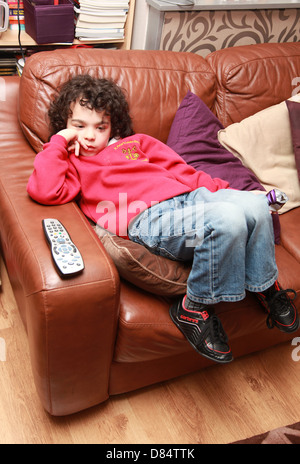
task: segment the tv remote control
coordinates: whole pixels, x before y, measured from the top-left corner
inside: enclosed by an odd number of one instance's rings
[[[84,269],[84,263],[81,254],[71,239],[67,231],[59,220],[51,218],[47,218],[42,221],[44,232],[51,249],[51,253],[55,264],[59,272],[63,276],[67,276],[76,274],[80,272]]]

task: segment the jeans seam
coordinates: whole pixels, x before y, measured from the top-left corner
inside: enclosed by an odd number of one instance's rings
[[[195,297],[188,289],[187,294],[191,300],[198,303],[210,305],[216,304],[222,302],[233,302],[240,301],[244,299],[246,295],[246,293],[244,292],[238,295],[227,295],[225,296],[221,295],[215,298],[207,299],[209,298],[203,298]]]
[[[274,284],[278,277],[278,272],[276,272],[275,275],[264,284],[260,286],[255,286],[249,285],[245,283],[245,289],[251,292],[257,293],[260,292],[264,291],[271,287]]]

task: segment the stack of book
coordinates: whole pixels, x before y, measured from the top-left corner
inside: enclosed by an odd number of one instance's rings
[[[9,6],[9,29],[16,30],[18,30],[19,25],[18,24],[18,16],[21,30],[25,30],[25,26],[24,9],[23,0],[19,0],[19,7],[18,4],[18,0],[8,0],[7,2]]]
[[[74,0],[74,6],[75,14],[77,18],[75,29],[75,37],[82,41],[112,40],[124,38],[124,29],[129,7],[129,0]]]

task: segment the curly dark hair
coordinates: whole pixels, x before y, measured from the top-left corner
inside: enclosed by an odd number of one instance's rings
[[[79,101],[80,105],[99,112],[104,112],[111,117],[111,129],[112,127],[111,137],[116,137],[123,138],[133,134],[132,121],[129,112],[129,107],[123,91],[113,80],[102,78],[94,78],[87,74],[75,76],[63,84],[59,93],[51,104],[48,113],[50,121],[50,128],[51,136],[63,129],[66,128],[68,118],[72,116],[71,104]]]

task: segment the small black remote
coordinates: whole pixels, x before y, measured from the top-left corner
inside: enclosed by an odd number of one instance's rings
[[[80,252],[72,241],[65,227],[57,219],[47,218],[42,221],[44,232],[51,249],[51,253],[55,264],[59,272],[63,276],[67,276],[76,274],[80,272],[84,269],[84,263]]]

